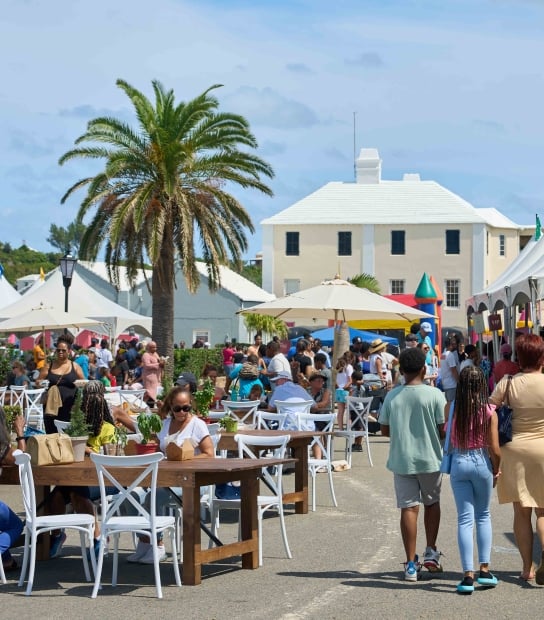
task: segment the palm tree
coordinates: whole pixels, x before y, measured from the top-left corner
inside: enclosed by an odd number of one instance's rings
[[[246,328],[249,332],[263,332],[270,335],[276,335],[282,338],[286,338],[288,334],[288,330],[285,322],[280,319],[271,316],[256,314],[246,314],[244,317],[244,321]]]
[[[367,289],[373,293],[380,294],[380,286],[378,280],[373,276],[369,274],[365,273],[361,273],[354,276],[350,278],[348,278],[348,282],[359,288],[363,288]]]
[[[196,244],[207,267],[210,290],[216,290],[220,284],[219,266],[232,260],[238,265],[247,246],[246,230],[255,232],[250,216],[240,203],[224,189],[225,185],[256,189],[271,196],[272,190],[262,182],[261,177],[273,177],[272,168],[263,160],[244,149],[257,149],[257,142],[243,116],[218,111],[219,104],[212,92],[221,85],[214,85],[192,100],[176,104],[173,91],[166,91],[159,81],[152,81],[155,97],[154,104],[143,94],[121,79],[116,83],[129,98],[135,110],[138,122],[138,130],[117,119],[108,117],[97,118],[89,122],[85,133],[75,141],[77,147],[64,154],[59,161],[60,165],[78,158],[106,160],[104,169],[95,175],[78,181],[64,194],[63,203],[78,189],[88,188],[77,217],[81,221],[90,211],[94,213],[81,243],[80,252],[84,258],[95,260],[101,246],[105,243],[105,259],[112,282],[119,284],[119,264],[126,265],[129,280],[134,283],[138,271],[148,261],[152,266],[152,332],[161,353],[168,354],[173,348],[174,291],[176,268],[180,268],[189,290],[194,293],[200,283],[196,264]]]

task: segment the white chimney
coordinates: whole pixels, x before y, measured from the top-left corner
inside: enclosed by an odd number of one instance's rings
[[[404,173],[403,177],[403,181],[408,182],[420,182],[420,174],[418,173]]]
[[[356,182],[362,184],[378,184],[381,180],[381,160],[377,149],[373,148],[362,148],[356,162]]]

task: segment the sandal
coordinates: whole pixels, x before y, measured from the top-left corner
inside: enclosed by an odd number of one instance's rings
[[[535,575],[533,570],[531,569],[532,570],[528,573],[523,573],[523,572],[519,575],[519,579],[528,582],[532,581],[535,579]]]

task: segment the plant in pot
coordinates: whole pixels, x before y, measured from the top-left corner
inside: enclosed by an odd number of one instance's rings
[[[22,414],[22,408],[18,405],[4,405],[3,409],[5,414],[7,428],[13,442],[15,439],[15,434],[13,424],[15,417]]]
[[[156,442],[151,442],[151,437],[160,431],[162,427],[162,421],[159,415],[155,413],[148,414],[148,413],[143,412],[138,415],[137,422],[138,430],[142,437],[140,444],[136,444],[136,449],[138,454],[143,454],[157,451],[159,446]]]
[[[70,423],[63,432],[71,438],[74,455],[74,461],[79,462],[84,460],[86,446],[89,435],[89,426],[86,421],[86,417],[81,408],[82,393],[81,389],[77,389],[76,398],[71,412]]]
[[[219,420],[220,427],[224,429],[227,432],[236,432],[238,429],[238,420],[234,418],[227,414]]]
[[[214,399],[215,393],[215,387],[210,379],[206,379],[203,383],[200,389],[195,392],[193,396],[198,415],[206,421],[208,417],[209,411]]]
[[[110,455],[120,456],[124,456],[125,454],[124,450],[128,442],[128,432],[126,428],[121,424],[116,424],[113,439],[113,443],[107,444],[105,447],[106,453]]]

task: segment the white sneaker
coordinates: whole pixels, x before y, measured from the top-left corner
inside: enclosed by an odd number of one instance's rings
[[[138,541],[137,547],[135,552],[127,557],[127,562],[134,563],[140,563],[142,558],[147,554],[151,547],[151,543],[145,543],[141,541]]]
[[[149,544],[149,548],[145,555],[139,560],[139,563],[144,564],[154,564],[153,547]],[[159,558],[159,562],[165,560],[167,556],[164,545],[159,545],[157,548]]]
[[[442,554],[440,551],[432,549],[431,547],[427,547],[425,551],[423,564],[425,568],[431,572],[443,572],[443,568],[440,562],[440,557]]]

